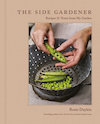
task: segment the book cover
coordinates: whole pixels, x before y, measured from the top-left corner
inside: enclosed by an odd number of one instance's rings
[[[2,44],[0,49],[2,54],[1,57],[1,69],[3,74],[1,80],[1,108],[2,118],[1,123],[10,124],[23,124],[34,123],[38,124],[42,123],[47,124],[63,123],[63,124],[67,123],[71,124],[79,122],[81,124],[85,123],[98,124],[100,123],[99,114],[100,114],[99,107],[100,100],[99,99],[99,55],[99,31],[100,27],[99,8],[99,1],[82,0],[72,1],[73,0],[67,1],[63,0],[57,1],[45,1],[47,0],[39,1],[40,0],[34,1],[33,0],[25,1],[5,0],[2,5],[1,8],[3,12],[2,15],[1,26],[3,34],[2,36],[3,40]]]

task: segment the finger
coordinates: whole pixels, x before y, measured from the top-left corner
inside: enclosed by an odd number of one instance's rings
[[[77,64],[75,61],[70,61],[70,62],[63,66],[62,69],[68,68],[73,66]]]
[[[66,64],[64,63],[59,62],[61,63],[56,63],[55,66],[62,66],[62,67],[66,66]],[[68,62],[67,64],[68,64],[73,60],[71,60],[69,61]]]
[[[66,57],[67,61],[70,61],[74,59],[74,56],[70,56]]]
[[[73,56],[71,56],[66,59],[68,60],[67,64],[63,63],[56,63],[55,66],[63,66],[63,67],[72,62],[73,60]]]
[[[80,53],[75,53],[77,54],[73,57],[75,58],[73,58],[68,62],[70,63],[68,63],[64,66],[62,67],[63,69],[71,67],[77,64],[78,64],[79,61],[81,57]]]
[[[35,41],[33,34],[31,37],[33,42],[34,42],[34,39]]]
[[[41,50],[49,54],[51,53],[46,49],[46,48],[44,44],[42,44],[39,46],[40,50]]]
[[[40,50],[40,49],[37,45],[38,50]]]
[[[69,52],[63,53],[64,56],[68,56],[73,55],[73,52],[71,51]]]
[[[35,38],[34,39],[33,34],[31,37],[33,42],[35,42]],[[40,48],[36,45],[38,50],[40,50]],[[37,43],[35,43],[35,44],[36,44]]]
[[[61,51],[72,45],[73,41],[73,39],[70,39],[61,44],[62,45],[55,50],[60,51]]]
[[[55,42],[53,32],[51,29],[48,33],[48,42],[51,47],[54,48],[54,44]]]
[[[55,56],[54,58],[53,56],[53,60],[56,60]]]
[[[40,50],[40,48],[39,48],[35,39],[32,34],[32,40],[36,45],[38,50]]]
[[[44,44],[44,39],[45,35],[34,35],[33,38],[36,45],[39,51],[40,50],[41,50],[49,54],[49,52],[46,48]]]
[[[55,66],[63,66],[67,64],[61,63],[56,63]]]
[[[43,51],[49,54],[50,53],[46,48],[44,44],[44,39],[39,39],[38,42],[35,42],[38,49]]]

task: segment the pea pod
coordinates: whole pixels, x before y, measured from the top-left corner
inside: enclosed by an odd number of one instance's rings
[[[63,80],[67,77],[65,76],[54,76],[56,77],[52,77],[40,80],[35,80],[35,82],[47,82],[58,81]]]
[[[50,75],[48,76],[52,75],[52,76],[56,75],[57,76],[58,75],[59,76],[63,75],[61,76],[66,75],[68,74],[64,72],[42,72],[42,74],[46,75]]]
[[[50,78],[54,78],[58,76],[46,75],[42,75],[39,77],[45,79]]]
[[[48,49],[52,56],[53,56],[58,60],[64,63],[67,63],[67,61],[63,54],[62,53],[57,51],[57,50],[50,47],[48,43],[45,43],[46,48]]]

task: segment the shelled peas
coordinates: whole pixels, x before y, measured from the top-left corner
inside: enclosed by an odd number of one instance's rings
[[[57,82],[56,81],[52,82],[43,83],[41,84],[42,86],[43,87],[47,89],[52,89],[56,90],[59,89],[63,89],[68,88],[72,86],[72,82],[71,84],[72,78],[69,76],[67,76],[67,78],[65,80]]]

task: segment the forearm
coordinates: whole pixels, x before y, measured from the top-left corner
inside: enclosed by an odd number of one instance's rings
[[[87,44],[89,40],[92,33],[92,27],[89,27],[84,29],[83,28],[82,33],[83,34],[82,38],[85,43],[86,44]]]

